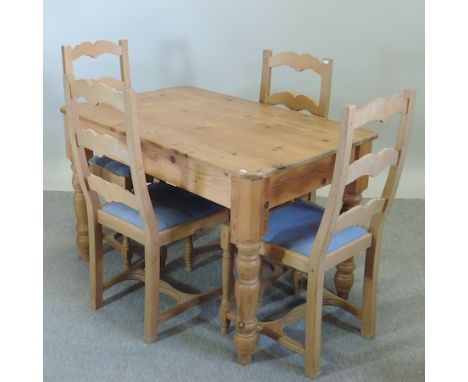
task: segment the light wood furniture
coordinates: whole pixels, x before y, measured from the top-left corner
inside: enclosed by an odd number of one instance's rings
[[[64,75],[69,75],[71,79],[75,79],[73,67],[73,62],[83,56],[86,56],[95,59],[104,54],[113,54],[119,56],[121,76],[120,81],[112,77],[101,77],[99,81],[107,84],[112,87],[119,87],[123,89],[127,88],[131,88],[128,51],[128,44],[127,40],[119,40],[118,45],[110,41],[99,40],[95,42],[84,42],[73,47],[69,46],[62,46],[62,53],[63,69]],[[118,184],[127,189],[131,189],[131,178],[128,167],[121,163],[110,159],[106,161],[106,165],[100,165],[104,162],[99,160],[98,156],[91,158],[90,166],[93,172],[114,183]],[[117,171],[111,171],[112,167],[115,167]]]
[[[314,56],[309,54],[304,54],[300,55],[294,52],[284,52],[273,55],[271,50],[263,50],[262,71],[259,101],[261,103],[276,105],[280,104],[292,110],[298,111],[305,110],[314,115],[322,117],[328,117],[328,113],[330,102],[331,86],[333,66],[333,60],[329,58],[325,58],[321,60]],[[271,94],[271,83],[272,67],[287,66],[297,71],[301,72],[305,70],[310,70],[320,76],[320,94],[318,103],[303,94],[295,95],[289,92],[283,92]],[[298,293],[302,284],[307,275],[296,270],[293,270],[292,277],[295,293]],[[302,199],[316,202],[316,193],[314,191],[302,197]],[[277,277],[280,273],[277,266],[272,274],[272,278]]]
[[[93,43],[88,41],[75,46],[62,46],[62,58],[64,75],[68,75],[74,80],[73,62],[83,56],[95,59],[104,54],[113,54],[119,57],[121,79],[120,81],[112,77],[102,77],[98,79],[112,87],[124,89],[131,88],[131,81],[127,40],[122,39],[116,44],[111,41],[99,40]],[[89,150],[87,153],[92,173],[112,182],[120,185],[128,190],[132,189],[130,169],[124,164],[106,157],[91,156]],[[87,220],[85,202],[78,180],[73,177],[72,182],[74,189],[74,204],[77,220],[76,231],[79,233],[77,243],[81,258],[87,262],[89,260],[88,235],[86,223]],[[120,253],[124,264],[128,265],[131,261],[132,253],[131,244],[127,237],[123,236],[120,243],[114,233],[105,236],[105,240]],[[193,237],[189,236],[186,240],[186,244],[183,257],[187,271],[191,271],[194,256],[198,253],[205,252],[215,247],[203,247],[196,250],[193,247]],[[67,140],[69,135],[65,134],[67,154],[71,160],[70,146]],[[148,181],[154,181],[148,175]],[[162,265],[164,265],[164,257],[162,257]]]
[[[403,95],[393,96],[388,99],[378,99],[360,108],[353,106],[343,106],[339,145],[334,167],[331,187],[325,209],[308,202],[300,200],[280,207],[270,214],[269,227],[258,250],[262,254],[308,275],[306,303],[297,306],[280,319],[268,322],[258,322],[255,327],[257,331],[274,339],[287,348],[305,356],[305,372],[310,378],[320,374],[320,355],[322,304],[331,304],[342,308],[361,319],[361,335],[369,340],[375,336],[376,299],[377,295],[377,277],[383,226],[395,196],[407,150],[415,97],[414,92],[406,91]],[[366,249],[362,308],[353,304],[324,288],[324,275],[325,271],[358,254]],[[382,149],[378,154],[370,153],[351,163],[352,145],[357,129],[373,121],[386,122],[395,115],[401,116],[395,147]],[[374,177],[389,167],[387,179],[380,198],[370,200],[364,205],[356,206],[340,214],[343,193],[346,186],[363,177]],[[226,308],[226,300],[230,296],[232,265],[230,242],[238,243],[240,237],[230,236],[230,229],[226,224],[222,229],[223,269],[223,301],[220,311],[222,332],[226,332],[229,319],[238,320],[235,314],[231,314]],[[305,318],[305,344],[299,342],[284,334],[284,327],[291,323]]]
[[[68,132],[77,176],[86,201],[90,248],[90,304],[95,310],[102,306],[103,291],[124,280],[137,280],[145,282],[144,323],[144,338],[147,343],[156,340],[158,324],[193,306],[219,295],[219,289],[208,293],[191,295],[179,291],[160,279],[160,248],[190,235],[202,229],[210,228],[229,219],[229,213],[224,207],[172,186],[162,183],[153,184],[148,187],[144,170],[139,131],[136,95],[131,89],[119,86],[112,88],[105,83],[95,80],[74,80],[68,75],[64,75],[64,83]],[[144,245],[144,259],[131,264],[123,271],[105,282],[103,278],[103,266],[102,229],[103,225]],[[88,128],[79,121],[79,105],[77,101],[81,97],[85,98],[88,105],[108,107],[123,118],[120,127],[124,129],[125,136],[117,137]],[[131,171],[133,192],[90,171],[86,150],[90,150],[100,156],[106,156],[129,166]],[[161,314],[159,310],[159,293],[166,294],[177,300],[176,305]],[[101,206],[100,197],[108,203]]]
[[[110,41],[99,40],[93,43],[91,42],[84,42],[73,47],[69,46],[62,46],[62,53],[63,73],[74,80],[73,62],[83,56],[85,56],[95,59],[104,54],[113,54],[119,57],[121,77],[121,82],[111,77],[103,77],[99,79],[102,82],[106,83],[110,86],[116,86],[124,88],[131,88],[131,83],[128,53],[128,40],[119,40],[118,45]],[[103,158],[96,156],[92,156],[92,153],[88,151],[87,156],[90,163],[90,168],[93,173],[113,183],[118,184],[127,189],[132,190],[130,171],[126,165],[108,158]],[[79,232],[77,243],[80,255],[83,260],[89,261],[89,251],[86,210],[84,197],[78,180],[74,176],[72,183],[74,190],[74,205],[77,218],[76,230]],[[121,242],[118,241],[114,232],[106,236],[106,241],[120,253],[124,264],[129,264],[132,254],[130,243],[127,237],[123,236]],[[68,140],[68,133],[65,134],[67,154],[71,159],[71,150]],[[72,160],[72,170],[74,165]]]
[[[309,111],[311,114],[327,118],[330,101],[333,59],[327,58],[321,60],[309,54],[304,54],[300,55],[294,52],[284,52],[273,55],[271,50],[264,50],[263,55],[262,72],[259,102],[274,105],[282,104],[292,110],[298,111],[305,110]],[[295,95],[289,92],[283,92],[270,94],[271,82],[271,72],[273,67],[287,66],[297,71],[311,70],[320,76],[321,80],[319,102],[317,103],[305,95]]]
[[[240,363],[245,364],[249,362],[256,343],[256,309],[259,292],[260,242],[266,229],[269,209],[284,203],[330,183],[334,160],[339,140],[339,122],[191,87],[176,87],[139,94],[137,98],[139,126],[142,144],[143,167],[146,173],[220,204],[230,209],[230,228],[233,236],[237,238],[238,255],[236,260],[237,276],[235,289],[237,310],[234,341]],[[88,128],[122,139],[124,118],[106,105],[79,105],[80,122]],[[353,137],[353,154],[359,157],[370,151],[372,142],[378,134],[366,129],[357,129]],[[350,192],[361,193],[366,187],[368,180],[364,177],[352,183]],[[341,288],[341,278],[337,277],[337,288]],[[224,299],[224,305],[230,303]]]

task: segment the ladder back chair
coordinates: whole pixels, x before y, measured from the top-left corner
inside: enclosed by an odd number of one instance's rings
[[[321,60],[312,55],[306,53],[301,55],[294,52],[284,52],[273,55],[271,50],[263,50],[262,70],[259,100],[260,103],[275,105],[283,105],[291,110],[298,111],[305,110],[314,115],[327,118],[330,102],[331,88],[333,65],[333,60],[329,58],[325,58]],[[310,70],[320,76],[320,92],[318,104],[304,94],[295,95],[288,91],[271,94],[271,82],[272,68],[281,66],[287,66],[299,72],[306,70]],[[295,293],[299,292],[302,279],[306,277],[303,273],[293,270],[292,277]],[[302,197],[302,199],[316,202],[316,192],[314,191]],[[279,275],[278,268],[269,263],[269,267],[276,270],[272,274],[272,278],[267,282],[270,286],[272,279]],[[260,296],[265,289],[262,288]]]
[[[103,300],[103,291],[124,280],[138,280],[144,282],[144,340],[149,343],[156,339],[158,324],[193,306],[206,301],[219,295],[220,290],[199,294],[188,294],[179,291],[160,279],[160,251],[162,247],[193,234],[200,230],[210,228],[228,220],[229,214],[225,208],[191,193],[162,182],[148,185],[144,171],[138,126],[136,94],[130,89],[120,84],[115,89],[97,80],[74,80],[68,75],[64,75],[64,85],[69,139],[79,181],[84,193],[88,216],[90,248],[90,306],[95,309],[101,307]],[[103,281],[103,263],[102,230],[103,225],[144,245],[144,258],[133,262],[129,267],[108,280]],[[125,135],[116,133],[101,134],[80,124],[78,99],[83,98],[90,104],[113,108],[124,115]],[[99,175],[91,173],[86,154],[86,149],[105,156],[129,166],[133,185],[133,192],[126,189],[121,185],[110,182]],[[160,292],[176,300],[176,305],[161,313],[158,304]],[[107,202],[101,205],[101,198]]]
[[[91,42],[84,42],[73,47],[69,46],[62,46],[62,51],[63,73],[74,80],[73,62],[83,56],[85,56],[95,59],[104,54],[111,54],[119,56],[121,81],[111,77],[102,77],[98,80],[112,87],[123,88],[131,88],[128,51],[128,44],[127,40],[119,40],[118,44],[110,41],[99,40],[93,43]],[[123,163],[104,156],[91,155],[91,153],[87,152],[90,168],[92,173],[98,175],[111,182],[118,184],[127,189],[132,190],[130,168]],[[124,265],[128,266],[131,260],[132,254],[131,244],[127,237],[123,236],[120,244],[114,233],[110,233],[105,239],[110,245],[120,253]]]
[[[72,80],[74,79],[73,62],[83,56],[87,56],[95,59],[104,54],[113,54],[119,56],[120,63],[121,81],[111,77],[101,77],[99,81],[105,83],[114,88],[131,88],[128,51],[128,44],[127,40],[119,40],[118,45],[110,41],[99,40],[94,43],[88,42],[84,42],[73,47],[69,46],[62,46],[63,71],[65,75],[69,75]],[[129,167],[122,163],[106,157],[101,157],[94,155],[89,159],[93,173],[98,174],[110,181],[119,184],[128,189],[131,189],[131,179]]]
[[[121,39],[117,44],[111,41],[99,40],[95,42],[84,42],[73,47],[69,46],[62,46],[62,52],[63,70],[64,74],[68,74],[72,80],[74,79],[73,62],[83,56],[87,56],[91,58],[95,59],[104,54],[113,54],[119,57],[121,81],[111,77],[100,77],[99,81],[105,83],[111,87],[121,89],[131,88],[131,81],[128,50],[128,40]],[[119,184],[127,189],[131,190],[132,186],[130,168],[125,164],[104,156],[91,155],[89,159],[91,171],[96,174],[113,183]],[[106,241],[119,252],[125,265],[128,265],[131,260],[132,252],[131,243],[124,235],[120,244],[114,234],[110,234],[106,236]],[[186,242],[183,256],[186,270],[191,272],[192,268],[193,259],[196,253],[203,252],[212,248],[207,248],[193,249],[193,237],[191,236],[186,238]],[[167,249],[163,247],[162,251],[161,262],[163,266],[166,258]],[[147,176],[148,180],[152,180],[152,178]]]
[[[379,98],[360,108],[353,106],[343,106],[342,113],[340,135],[330,192],[324,209],[301,199],[282,206],[270,212],[268,229],[263,238],[261,254],[272,258],[280,263],[307,274],[307,289],[306,302],[294,308],[284,316],[274,321],[257,323],[257,331],[274,339],[287,348],[305,356],[305,372],[307,376],[314,377],[320,374],[320,357],[322,306],[327,304],[341,307],[361,320],[360,330],[363,337],[369,339],[375,336],[377,280],[383,226],[394,199],[406,156],[414,106],[415,92],[405,91],[403,95],[398,95],[385,99]],[[366,250],[362,304],[360,308],[324,288],[324,271]],[[374,121],[385,123],[396,114],[400,116],[395,147],[382,149],[378,154],[370,153],[349,164],[352,150],[352,136],[355,129]],[[343,193],[346,185],[363,176],[375,177],[386,168],[390,169],[380,198],[372,199],[365,204],[356,206],[340,214]],[[221,243],[223,250],[223,277],[232,278],[231,241],[235,243],[235,238],[229,238],[229,227],[223,225]],[[229,312],[230,283],[223,281],[223,297],[219,313],[222,329],[225,333],[230,320],[235,320],[235,315]],[[305,317],[305,344],[284,335],[284,327]]]
[[[281,104],[292,110],[298,111],[302,110],[306,110],[312,114],[322,117],[327,117],[330,101],[333,60],[328,58],[321,60],[309,54],[304,54],[300,55],[293,52],[285,52],[272,55],[272,50],[263,50],[263,57],[261,83],[259,101],[261,103],[276,105]],[[320,94],[318,104],[308,97],[301,94],[296,96],[289,92],[282,92],[270,94],[271,88],[271,74],[272,68],[286,65],[297,71],[311,70],[321,77]]]

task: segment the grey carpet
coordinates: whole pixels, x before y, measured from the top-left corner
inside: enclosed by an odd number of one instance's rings
[[[44,340],[44,380],[49,381],[236,381],[252,380],[279,381],[305,380],[302,357],[283,348],[267,337],[261,335],[251,364],[244,367],[236,363],[231,331],[226,337],[219,332],[217,313],[219,299],[191,309],[160,326],[159,337],[156,343],[148,345],[142,341],[143,325],[143,289],[136,282],[127,282],[105,292],[106,305],[96,312],[88,307],[88,268],[78,257],[74,239],[74,220],[71,192],[44,192],[44,292],[43,296]],[[332,307],[324,308],[320,381],[416,381],[424,379],[424,200],[396,200],[385,228],[378,303],[376,339],[370,341],[360,338],[357,319],[347,313]],[[183,269],[180,242],[169,249],[167,280],[178,280],[180,286],[188,289],[207,290],[220,284],[220,257],[218,252],[202,255],[196,259],[194,272],[187,274]],[[290,274],[286,273],[267,293],[259,313],[260,317],[270,318],[280,314],[284,308],[302,302],[305,295],[291,296]],[[349,299],[359,303],[361,294],[363,256],[359,255],[355,272],[356,282]],[[119,256],[113,251],[106,254],[106,272],[111,272],[119,266]],[[290,327],[288,334],[303,340],[303,321]],[[218,233],[214,231],[197,239],[196,243],[212,242]],[[333,289],[332,272],[326,277],[326,286]],[[168,306],[170,301],[163,299],[162,306]]]

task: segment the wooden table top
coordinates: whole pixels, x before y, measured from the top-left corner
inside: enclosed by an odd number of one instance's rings
[[[338,145],[339,122],[213,92],[186,86],[182,86],[138,94],[139,125],[142,142],[146,141],[192,159],[213,165],[231,174],[247,176],[268,176],[278,170],[296,166],[323,158],[335,153]],[[80,110],[80,116],[83,120],[98,124],[115,132],[123,132],[123,115],[115,110],[103,105],[93,106],[83,103]],[[355,131],[353,144],[357,145],[375,139],[378,135],[373,131],[361,128]]]

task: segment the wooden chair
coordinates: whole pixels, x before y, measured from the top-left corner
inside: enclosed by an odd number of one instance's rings
[[[218,295],[220,290],[194,295],[180,292],[160,279],[160,251],[162,247],[193,234],[202,229],[207,229],[228,220],[229,214],[225,208],[201,197],[165,183],[153,183],[148,186],[143,166],[136,108],[137,102],[135,93],[130,89],[120,85],[113,89],[104,83],[94,80],[74,80],[68,75],[64,75],[64,83],[66,106],[66,116],[73,158],[76,164],[77,175],[85,197],[88,216],[90,251],[90,306],[95,309],[101,307],[103,299],[103,291],[123,280],[139,280],[145,282],[144,297],[144,340],[149,343],[156,339],[158,324],[193,306],[208,300]],[[144,246],[144,258],[133,263],[128,268],[106,281],[103,280],[103,262],[102,229],[103,225],[128,237]],[[78,101],[82,96],[88,103],[105,107],[111,107],[123,113],[125,121],[125,136],[116,133],[100,134],[93,130],[80,125]],[[133,185],[133,192],[96,174],[91,173],[86,154],[86,150],[111,158],[129,166]],[[158,304],[160,293],[166,294],[177,301],[176,305],[161,313]],[[100,198],[108,203],[101,205]]]
[[[62,58],[64,75],[68,75],[72,80],[74,79],[73,62],[83,56],[87,56],[95,59],[104,54],[113,54],[119,56],[120,64],[121,82],[111,77],[103,77],[99,79],[102,82],[107,83],[110,87],[115,86],[125,88],[130,88],[131,84],[128,53],[128,44],[127,40],[119,40],[118,45],[110,41],[99,40],[94,43],[90,42],[84,42],[73,47],[69,46],[62,46]],[[87,156],[90,165],[90,169],[92,173],[101,177],[126,189],[131,190],[132,188],[130,168],[123,163],[104,156],[102,157],[95,155],[88,151]],[[113,232],[105,237],[106,241],[115,249],[120,253],[124,265],[128,266],[131,260],[132,254],[131,244],[127,237],[123,236],[120,243],[117,239],[117,235]]]
[[[95,59],[104,54],[113,54],[119,56],[121,77],[121,82],[111,77],[103,77],[98,80],[107,84],[112,87],[123,88],[131,88],[131,83],[127,40],[119,40],[118,45],[110,41],[99,40],[95,42],[84,42],[73,47],[69,46],[62,46],[62,58],[64,75],[68,74],[74,80],[73,62],[84,55]],[[91,172],[113,183],[118,184],[131,191],[132,187],[130,168],[123,163],[104,156],[102,157],[88,153]],[[123,236],[120,243],[117,239],[117,235],[111,233],[105,237],[107,242],[121,254],[122,260],[125,265],[129,264],[131,260],[132,252],[131,244],[127,237]],[[183,256],[186,270],[191,272],[194,256],[198,253],[213,249],[213,246],[194,249],[193,244],[193,237],[191,236],[186,239]],[[164,264],[166,256],[162,256],[162,264]],[[153,181],[152,177],[147,176],[148,181]],[[162,253],[166,254],[166,248],[164,248]]]
[[[305,110],[316,116],[328,118],[328,113],[330,101],[333,61],[331,58],[325,58],[321,60],[309,54],[304,54],[300,55],[294,52],[287,52],[279,53],[273,56],[271,50],[263,50],[263,56],[262,71],[259,102],[274,105],[282,105],[292,110],[298,111]],[[273,67],[287,66],[297,71],[311,70],[320,76],[321,80],[319,101],[318,104],[308,97],[301,94],[296,96],[288,91],[271,94],[271,72]],[[310,193],[307,198],[311,201],[315,201],[315,193]]]
[[[281,104],[292,110],[298,111],[305,110],[316,116],[323,117],[328,117],[328,113],[330,101],[333,61],[331,58],[325,58],[321,60],[310,54],[304,54],[300,55],[294,52],[284,52],[273,55],[271,50],[263,50],[262,72],[259,101],[261,103],[275,105]],[[320,87],[320,94],[318,104],[308,97],[304,95],[298,95],[296,96],[289,92],[283,92],[271,94],[271,77],[272,67],[287,66],[297,71],[311,70],[321,77]],[[298,293],[306,275],[303,273],[293,270],[292,277],[295,293]],[[269,267],[273,269],[272,275],[268,281],[268,286],[280,273],[277,267],[270,263]],[[302,197],[302,199],[314,202],[317,200],[315,191]],[[262,288],[262,295],[265,288]]]
[[[311,55],[307,54],[298,55],[297,53],[289,52],[280,53],[273,56],[271,50],[264,50],[263,55],[262,72],[259,101],[261,103],[276,105],[280,104],[296,111],[306,110],[312,114],[322,117],[327,117],[330,101],[333,60],[328,58],[321,60]],[[271,82],[271,68],[287,65],[297,71],[311,70],[318,74],[321,78],[320,95],[318,104],[311,99],[304,95],[298,95],[296,96],[289,92],[283,92],[270,94]]]
[[[131,88],[131,84],[128,53],[128,44],[127,40],[119,40],[118,45],[110,41],[99,40],[94,43],[86,42],[80,44],[74,47],[68,46],[62,46],[62,51],[63,69],[64,75],[69,75],[72,80],[74,79],[73,62],[84,55],[95,59],[104,54],[111,54],[118,55],[120,60],[121,82],[111,77],[103,77],[98,80],[105,83],[112,87],[120,86],[124,88]],[[128,166],[110,158],[93,155],[89,159],[92,172],[110,181],[128,189],[132,189],[130,170]]]
[[[377,278],[383,226],[395,196],[406,155],[414,105],[415,92],[405,91],[403,95],[393,96],[388,99],[378,99],[360,108],[353,106],[343,106],[339,145],[336,157],[331,187],[325,209],[303,200],[297,200],[271,211],[268,230],[262,239],[261,254],[272,258],[282,264],[306,273],[308,277],[306,303],[296,307],[281,318],[271,322],[258,322],[257,331],[276,340],[281,344],[305,357],[305,374],[312,378],[320,374],[320,356],[322,305],[327,304],[338,306],[351,313],[361,320],[361,335],[369,340],[375,336]],[[362,306],[358,307],[324,288],[324,272],[366,249]],[[352,136],[355,129],[374,121],[387,122],[392,116],[400,114],[396,145],[392,148],[384,148],[377,154],[368,154],[350,164],[349,160],[352,149]],[[363,176],[375,176],[386,168],[390,169],[380,198],[372,199],[365,204],[356,206],[341,214],[340,209],[345,186]],[[231,293],[232,265],[230,242],[235,242],[235,238],[229,238],[229,227],[223,224],[221,245],[223,250],[223,297],[219,313],[222,331],[226,332],[230,320],[235,320],[235,315],[230,312],[229,298]],[[300,343],[284,334],[284,327],[305,317],[305,344]]]

